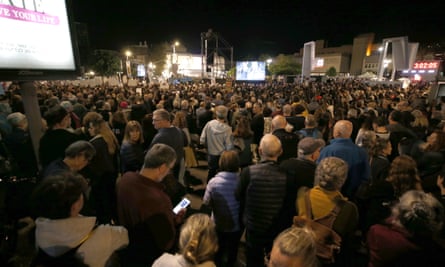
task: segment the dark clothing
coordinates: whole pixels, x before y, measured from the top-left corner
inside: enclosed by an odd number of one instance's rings
[[[117,150],[114,155],[109,153],[106,141],[99,135],[90,140],[90,142],[94,147],[97,152],[85,169],[85,177],[91,179],[91,199],[96,212],[97,221],[104,224],[110,223],[112,219],[115,219],[116,215],[116,204],[115,185],[118,173],[117,158]]]
[[[155,144],[161,143],[169,146],[175,150],[177,158],[173,170],[175,178],[178,179],[179,175],[181,161],[184,159],[184,147],[188,145],[187,140],[184,133],[181,129],[172,126],[172,127],[158,129],[158,133],[154,137],[151,143],[150,148]]]
[[[390,223],[388,219],[386,222],[372,226],[367,235],[367,240],[370,257],[368,267],[391,267],[395,266],[400,267],[415,267],[419,266],[434,267],[443,266],[445,261],[445,250],[433,240],[433,238],[420,237],[408,232],[405,228]]]
[[[13,128],[12,132],[6,136],[5,140],[5,144],[7,148],[9,153],[13,159],[16,164],[15,169],[12,170],[12,175],[19,177],[34,177],[37,175],[38,171],[37,161],[35,155],[30,135],[22,129],[18,128]]]
[[[384,156],[375,156],[373,157],[372,158],[370,167],[371,169],[371,183],[374,183],[378,181],[382,181],[387,178],[389,170],[390,164],[389,160]]]
[[[53,130],[49,128],[42,137],[41,136],[39,149],[40,161],[42,165],[42,168],[44,168],[50,164],[53,161],[57,159],[63,159],[65,156],[65,150],[68,146],[77,141],[82,139],[77,135],[64,129],[57,129]]]
[[[254,138],[253,143],[255,144],[259,144],[264,132],[264,118],[263,114],[257,114],[253,116],[251,123],[251,128],[254,133]]]
[[[303,116],[286,116],[286,121],[293,126],[292,132],[296,132],[304,128],[305,126],[305,117]]]
[[[296,134],[287,132],[285,129],[277,129],[272,132],[273,135],[277,136],[280,140],[282,147],[283,152],[282,153],[278,158],[278,162],[282,162],[284,160],[291,158],[297,157],[297,153],[298,149],[297,148],[299,140],[299,136]]]
[[[228,232],[221,232],[217,231],[218,241],[218,251],[215,256],[215,263],[219,266],[235,266],[237,258],[238,248],[240,239],[242,235],[242,231]]]
[[[261,266],[263,251],[269,252],[271,248],[273,240],[280,232],[288,227],[292,224],[292,220],[295,210],[293,203],[296,196],[296,190],[290,190],[292,186],[288,185],[286,174],[279,166],[276,162],[268,161],[249,166],[242,171],[235,195],[240,202],[241,211],[244,213],[242,217],[246,227],[246,249],[247,266]]]
[[[129,266],[150,266],[162,253],[170,250],[174,244],[176,232],[174,221],[173,207],[169,197],[164,193],[162,184],[156,182],[135,172],[126,172],[119,181],[117,186],[118,210],[119,223],[127,228],[130,242],[124,260]]]
[[[111,129],[116,137],[120,145],[121,144],[122,144],[125,133],[126,123],[123,123],[113,122]]]
[[[287,175],[291,178],[295,180],[296,187],[297,191],[301,186],[312,188],[314,185],[314,178],[316,166],[315,162],[306,159],[292,158],[282,162],[280,165],[281,168],[286,171]]]
[[[58,174],[66,171],[70,171],[70,169],[68,165],[62,160],[64,159],[57,159],[49,164],[44,171],[42,177],[44,178],[49,176],[52,175]]]
[[[356,118],[348,118],[347,120],[351,122],[353,126],[353,129],[351,135],[351,140],[355,141],[359,130],[361,127],[359,120]]]
[[[399,156],[398,147],[399,142],[404,138],[411,140],[410,143],[414,144],[415,140],[417,140],[417,137],[415,133],[409,129],[403,126],[402,124],[397,123],[395,124],[390,124],[387,126],[388,130],[390,133],[390,140],[392,148],[392,151],[390,156],[388,157],[391,162],[395,157]],[[412,149],[408,149],[409,151]]]
[[[128,171],[139,171],[141,168],[144,162],[144,153],[143,144],[135,144],[128,142],[124,142],[121,147],[120,152],[120,157],[122,174]]]
[[[381,180],[372,184],[369,191],[369,198],[367,201],[367,209],[365,212],[365,229],[369,229],[373,224],[381,223],[390,216],[392,207],[397,201],[393,187],[390,182],[388,182],[385,180]]]
[[[201,135],[202,130],[207,123],[213,119],[213,112],[210,110],[205,110],[201,112],[197,112],[197,134]]]

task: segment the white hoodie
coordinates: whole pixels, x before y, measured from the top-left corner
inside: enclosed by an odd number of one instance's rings
[[[49,255],[55,257],[63,254],[72,248],[76,247],[91,231],[94,227],[96,221],[96,217],[86,217],[80,216],[54,220],[40,217],[36,219],[36,245]],[[101,225],[96,228],[85,242],[77,249],[77,255],[87,264],[91,267],[103,267],[108,259],[115,250],[127,246],[129,242],[127,230],[123,227],[119,226]]]

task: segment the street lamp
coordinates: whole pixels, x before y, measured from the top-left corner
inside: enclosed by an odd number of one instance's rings
[[[126,58],[126,69],[127,75],[130,79],[131,77],[131,63],[129,59],[129,57],[133,56],[132,55],[132,52],[130,50],[126,50],[125,52]]]
[[[176,72],[176,71],[174,71],[176,66],[174,64],[178,65],[177,64],[178,60],[177,59],[176,50],[176,46],[178,46],[181,44],[177,41],[175,41],[172,45],[172,50],[173,52],[171,58],[171,73]],[[174,59],[175,57],[175,61]],[[177,68],[175,69],[177,70]]]
[[[272,62],[273,61],[272,58],[269,58],[266,60],[267,74],[268,75],[270,76],[270,73],[269,66]]]

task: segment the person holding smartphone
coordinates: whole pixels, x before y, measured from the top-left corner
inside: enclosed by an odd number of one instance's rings
[[[128,229],[130,243],[127,249],[123,254],[123,261],[130,266],[151,266],[154,260],[160,256],[165,252],[173,248],[175,241],[177,231],[176,226],[182,223],[185,213],[185,209],[181,209],[176,215],[173,211],[173,206],[169,197],[164,191],[161,182],[174,166],[176,159],[176,152],[169,146],[161,143],[152,145],[150,150],[146,153],[142,169],[138,172],[128,172],[124,174],[117,184],[117,196],[118,222]]]

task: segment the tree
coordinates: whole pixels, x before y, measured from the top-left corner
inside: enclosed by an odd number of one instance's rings
[[[236,67],[234,67],[230,68],[227,72],[227,77],[235,79],[236,73]]]
[[[325,72],[326,76],[331,77],[335,77],[337,75],[337,71],[336,71],[335,67],[330,67],[326,72],[326,74]]]
[[[110,50],[94,50],[93,54],[91,67],[98,75],[106,77],[116,75],[117,72],[121,71],[121,60],[119,52]]]
[[[275,58],[268,68],[271,74],[276,75],[296,75],[301,73],[301,64],[297,63],[296,58],[292,55],[286,55],[280,54]]]

